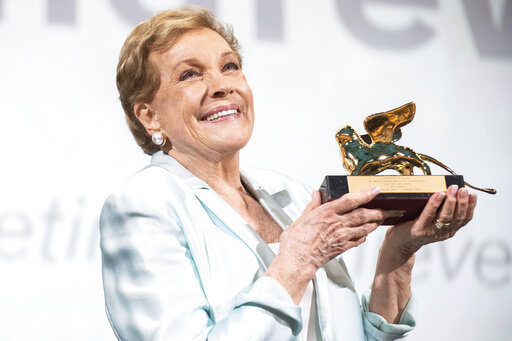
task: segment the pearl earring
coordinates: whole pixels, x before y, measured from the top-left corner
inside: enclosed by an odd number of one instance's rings
[[[164,132],[160,130],[156,130],[151,137],[153,143],[158,146],[161,147],[165,144],[167,138],[166,137],[165,132]]]

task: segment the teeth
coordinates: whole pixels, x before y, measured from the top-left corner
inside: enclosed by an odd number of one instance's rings
[[[220,117],[223,117],[228,115],[232,115],[237,113],[237,110],[235,109],[231,109],[229,110],[225,110],[214,114],[207,117],[207,120],[210,121],[214,120]]]

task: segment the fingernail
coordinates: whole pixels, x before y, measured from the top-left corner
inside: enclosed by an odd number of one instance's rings
[[[378,187],[376,187],[371,190],[371,194],[375,196],[379,194],[380,192],[380,188]]]
[[[458,189],[458,186],[456,185],[452,185],[449,190],[451,195],[453,195],[453,197],[456,193]]]
[[[466,188],[462,188],[460,192],[460,197],[462,198],[466,198],[468,195],[468,190]]]
[[[445,198],[446,194],[445,192],[440,192],[438,193],[437,194],[436,201],[440,202]]]
[[[317,191],[315,190],[314,189],[311,193],[312,199],[314,199],[316,195]]]

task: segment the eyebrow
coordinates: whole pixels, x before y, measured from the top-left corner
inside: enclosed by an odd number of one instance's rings
[[[231,54],[235,56],[237,55],[233,52],[235,51],[230,50],[228,51],[227,51],[221,54],[221,57],[226,57],[224,56],[230,55],[231,55]]]
[[[181,60],[176,64],[175,68],[177,68],[182,64],[190,64],[195,65],[199,64],[198,60],[195,58],[188,58],[186,59]]]
[[[188,64],[195,65],[199,64],[199,62],[197,58],[187,58],[182,60],[181,60],[176,64],[175,68],[179,67],[182,64]],[[230,50],[222,53],[221,54],[221,58],[225,57],[229,55],[234,55],[236,58],[236,54],[232,51]]]

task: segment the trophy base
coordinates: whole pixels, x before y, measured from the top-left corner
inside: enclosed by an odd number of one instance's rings
[[[464,180],[462,175],[431,175],[425,176],[419,175],[413,176],[387,175],[365,176],[326,176],[319,190],[321,195],[322,203],[334,200],[348,193],[354,193],[370,187],[379,187],[382,192],[369,203],[361,206],[365,208],[379,208],[388,211],[392,215],[383,222],[383,225],[393,225],[405,221],[411,220],[417,217],[422,211],[432,194],[436,192],[445,191],[450,185],[455,184],[460,187],[464,187]]]

